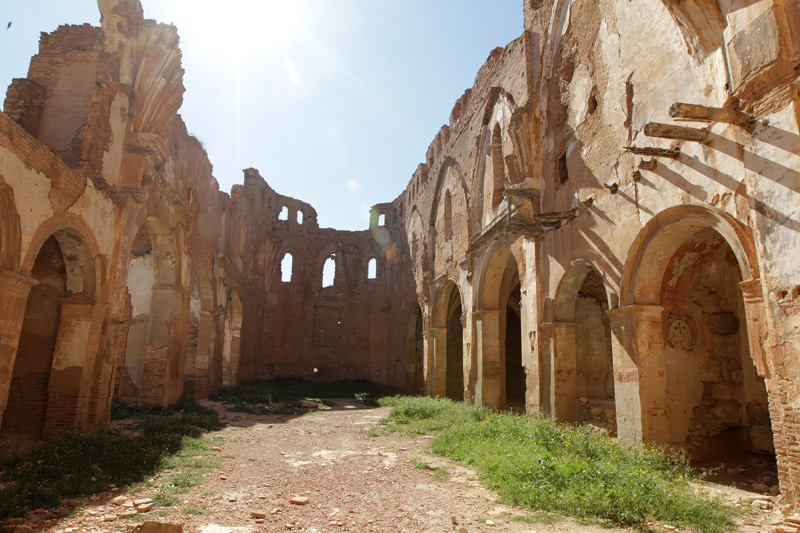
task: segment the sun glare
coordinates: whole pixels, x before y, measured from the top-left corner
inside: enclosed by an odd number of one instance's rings
[[[163,9],[166,20],[170,20],[178,26],[184,46],[201,49],[204,55],[230,61],[242,61],[246,59],[283,54],[292,39],[298,35],[306,2],[294,0],[229,0],[223,3],[216,0],[175,0],[164,4]]]

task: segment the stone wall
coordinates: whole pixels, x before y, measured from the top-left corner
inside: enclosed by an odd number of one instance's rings
[[[774,445],[784,500],[797,503],[800,496],[797,455],[797,292],[797,209],[800,204],[800,103],[797,72],[800,48],[797,16],[792,1],[726,2],[538,0],[524,2],[525,34],[505,48],[493,51],[472,87],[454,104],[450,124],[441,129],[403,194],[407,234],[423,321],[427,391],[442,395],[449,374],[447,304],[456,287],[463,307],[463,390],[467,399],[500,408],[507,406],[506,326],[509,271],[520,279],[521,340],[528,412],[544,412],[566,421],[589,420],[631,442],[645,441],[685,447],[698,458],[721,457],[730,447],[769,454]],[[612,356],[606,399],[590,403],[601,349]],[[707,120],[677,121],[685,106],[669,111],[676,101],[701,106]],[[592,302],[582,290],[590,277],[601,281]]]
[[[63,26],[41,37],[39,53],[32,59],[27,78],[12,81],[0,119],[0,289],[3,293],[0,332],[0,437],[8,452],[24,438],[36,439],[67,431],[93,431],[107,425],[111,397],[142,405],[167,405],[186,393],[204,397],[217,388],[247,380],[297,375],[322,380],[361,378],[404,387],[406,328],[390,328],[390,324],[407,322],[411,313],[411,279],[402,222],[392,203],[376,206],[376,222],[363,232],[342,232],[318,228],[315,211],[307,204],[277,194],[253,168],[244,172],[244,184],[235,186],[230,195],[220,192],[205,151],[177,114],[184,90],[177,28],[146,19],[137,0],[99,0],[103,26]],[[280,255],[290,250],[296,255],[294,278],[289,284],[280,282]],[[323,259],[335,254],[337,271],[333,287],[320,288]],[[369,260],[377,264],[375,279],[366,279]],[[281,207],[289,207],[291,220],[278,220]]]

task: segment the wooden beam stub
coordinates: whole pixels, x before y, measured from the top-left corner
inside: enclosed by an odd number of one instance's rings
[[[679,158],[680,150],[676,148],[668,149],[664,148],[648,147],[626,146],[625,150],[634,154],[638,155],[656,157],[665,157],[673,159]]]
[[[645,135],[653,137],[686,140],[698,142],[702,142],[706,140],[708,135],[706,131],[688,127],[652,122],[646,124],[644,130]]]
[[[737,125],[750,131],[754,126],[756,119],[752,116],[734,109],[726,108],[711,107],[693,104],[678,102],[672,104],[669,110],[670,117],[678,119],[709,122],[719,122]]]

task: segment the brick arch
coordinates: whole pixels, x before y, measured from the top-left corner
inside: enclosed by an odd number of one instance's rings
[[[621,282],[620,305],[657,305],[659,300],[660,284],[672,254],[665,254],[664,250],[675,250],[691,235],[704,228],[710,228],[719,233],[732,249],[740,268],[743,280],[752,280],[760,277],[757,255],[750,229],[726,213],[715,208],[698,205],[683,205],[669,208],[659,213],[650,220],[636,237],[630,248],[623,270]]]
[[[44,243],[50,236],[54,236],[62,247],[67,265],[67,291],[73,294],[80,294],[86,298],[93,299],[105,299],[105,265],[102,259],[97,242],[91,229],[80,217],[71,213],[65,213],[53,217],[41,224],[34,234],[29,243],[20,267],[21,271],[26,274],[30,274],[39,251]]]

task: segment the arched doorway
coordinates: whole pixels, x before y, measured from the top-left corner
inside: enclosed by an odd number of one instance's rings
[[[62,250],[54,236],[50,236],[41,247],[36,258],[30,275],[40,283],[31,288],[25,310],[8,400],[2,423],[3,436],[13,435],[36,440],[40,438],[45,424],[48,400],[48,388],[56,343],[61,310],[61,301],[67,292],[67,270]]]
[[[149,216],[140,226],[132,242],[128,268],[127,285],[129,301],[128,306],[128,328],[124,361],[119,371],[118,398],[125,403],[148,405],[166,405],[177,400],[184,387],[180,364],[181,342],[183,338],[181,330],[182,291],[180,285],[180,256],[175,242],[174,231],[160,219]]]
[[[421,394],[424,392],[424,351],[423,318],[421,309],[418,303],[414,302],[409,316],[408,327],[408,331],[406,339],[406,379],[405,388],[408,393]]]
[[[432,392],[437,396],[443,396],[462,401],[464,397],[464,362],[462,310],[461,295],[455,283],[448,280],[443,286],[436,291],[433,309],[431,334],[433,338],[433,361]]]
[[[555,415],[558,420],[564,422],[586,423],[605,429],[610,435],[616,435],[617,424],[616,417],[614,375],[612,354],[610,321],[607,315],[608,299],[603,280],[599,272],[589,263],[579,262],[570,267],[562,279],[556,295],[554,313],[554,375]]]
[[[483,404],[496,409],[509,409],[524,413],[526,405],[526,372],[523,364],[522,345],[521,288],[519,273],[516,260],[508,248],[500,248],[493,252],[483,271],[476,325],[479,350],[478,360],[480,380],[480,400]]]
[[[447,308],[447,348],[446,397],[456,400],[463,400],[464,396],[463,348],[463,340],[462,307],[459,293],[457,289],[452,291]]]
[[[701,206],[681,206],[664,211],[652,219],[633,243],[622,281],[620,316],[627,314],[627,329],[634,333],[630,341],[622,334],[621,351],[635,364],[641,412],[641,434],[645,441],[673,445],[687,450],[693,459],[703,466],[725,464],[727,469],[744,475],[747,480],[773,485],[777,482],[772,431],[765,378],[769,373],[763,348],[764,338],[763,300],[755,251],[748,228],[722,212]]]
[[[661,299],[665,346],[670,436],[672,441],[685,447],[694,459],[731,462],[751,453],[775,455],[764,379],[758,376],[749,351],[743,298],[740,288],[742,276],[732,249],[718,232],[706,227],[687,238],[672,255],[662,279]]]
[[[223,369],[222,382],[223,386],[233,385],[237,383],[240,349],[240,341],[243,311],[241,301],[236,290],[231,290],[228,297],[226,304],[223,340],[223,354],[222,361]]]
[[[520,285],[518,282],[508,295],[505,311],[505,332],[504,336],[505,372],[505,408],[520,413],[525,413],[526,399],[526,390],[525,373],[522,362],[522,347],[521,340],[522,332],[520,300],[521,296]]]

